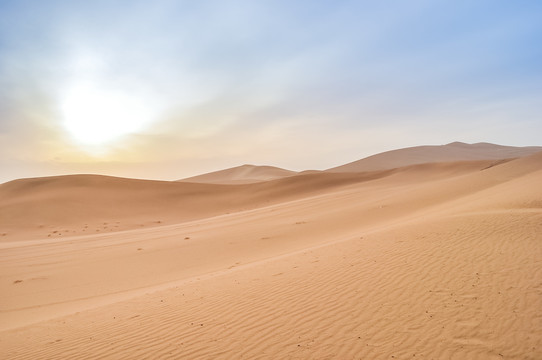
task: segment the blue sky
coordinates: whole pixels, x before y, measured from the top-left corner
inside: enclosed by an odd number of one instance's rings
[[[454,141],[499,143],[510,145],[541,145],[542,121],[542,2],[538,1],[72,1],[19,1],[0,1],[0,165],[3,169],[0,182],[19,177],[84,172],[163,179],[173,179],[245,163],[268,164],[297,170],[328,168],[388,149],[425,144],[442,144]]]

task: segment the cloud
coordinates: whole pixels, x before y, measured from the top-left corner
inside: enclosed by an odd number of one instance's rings
[[[192,164],[188,168],[203,169],[194,164],[223,167],[234,162],[265,162],[297,168],[330,166],[393,147],[460,140],[487,141],[526,145],[540,141],[533,135],[542,132],[541,110],[542,84],[541,46],[537,46],[542,35],[542,5],[535,1],[516,3],[504,1],[384,1],[170,1],[19,1],[0,2],[0,139],[0,161],[50,161],[91,165],[105,162],[146,163]],[[122,94],[152,109],[148,126],[120,137],[101,154],[89,153],[66,132],[61,105],[73,88],[89,83],[102,94]]]

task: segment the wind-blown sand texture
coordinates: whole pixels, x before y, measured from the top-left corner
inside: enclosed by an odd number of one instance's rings
[[[244,184],[272,180],[294,175],[296,174],[296,172],[276,167],[268,166],[243,165],[232,168],[217,171],[180,180],[179,181],[202,183],[225,184]]]
[[[0,185],[0,221],[4,230],[0,235],[0,359],[78,358],[249,359],[542,359],[542,152],[518,159],[467,161],[416,165],[365,173],[328,173],[302,174],[254,184],[225,185],[135,180],[86,175],[20,180]]]

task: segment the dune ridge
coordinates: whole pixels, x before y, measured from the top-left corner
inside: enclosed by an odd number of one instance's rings
[[[419,146],[388,151],[374,155],[343,165],[328,169],[327,172],[348,172],[371,171],[381,170],[401,167],[418,164],[455,161],[484,160],[493,160],[522,157],[531,155],[536,153],[542,151],[542,147],[536,146],[520,147],[506,146],[488,143],[481,143],[469,144],[461,142],[455,142],[444,145],[433,145]]]
[[[16,180],[0,185],[0,220],[3,230],[0,242],[6,240],[82,235],[177,223],[244,210],[301,198],[327,190],[348,185],[377,179],[398,174],[414,174],[415,181],[425,181],[419,174],[425,171],[428,179],[456,175],[493,166],[501,162],[479,161],[416,165],[390,170],[354,173],[304,173],[263,182],[244,184],[216,184],[143,180],[94,175],[70,175]]]
[[[202,183],[223,184],[245,184],[271,180],[294,175],[296,174],[296,172],[272,166],[258,166],[246,164],[241,166],[226,169],[212,172],[183,179],[178,181]]]

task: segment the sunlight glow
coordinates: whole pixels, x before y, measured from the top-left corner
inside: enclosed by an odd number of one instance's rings
[[[130,133],[134,133],[142,129],[151,122],[153,114],[152,108],[146,104],[144,100],[116,90],[102,89],[88,84],[73,87],[68,90],[61,101],[60,108],[63,118],[63,123],[65,127],[75,140],[83,145],[103,145]]]

